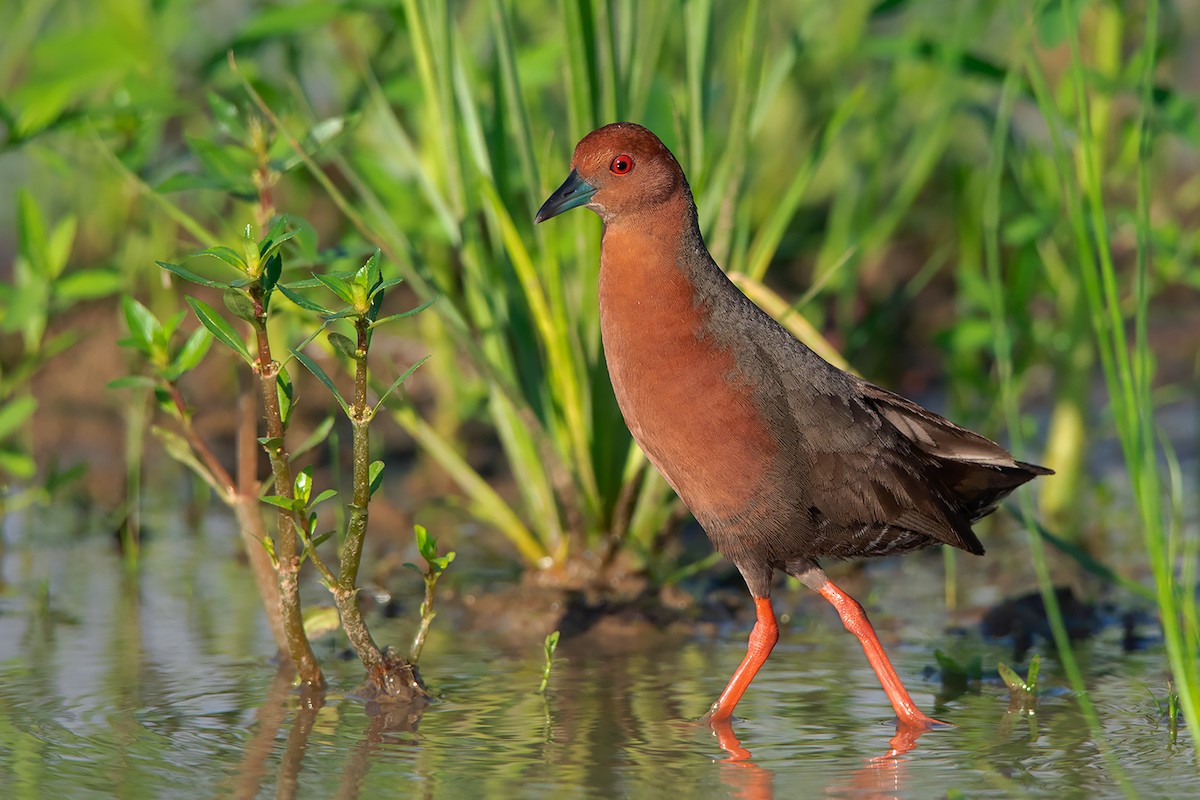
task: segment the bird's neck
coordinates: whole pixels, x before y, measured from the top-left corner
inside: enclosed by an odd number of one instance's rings
[[[629,382],[644,380],[647,374],[665,378],[662,373],[684,363],[683,354],[691,352],[708,327],[712,309],[710,299],[719,294],[728,280],[707,253],[697,225],[694,206],[686,195],[680,195],[655,208],[655,213],[607,220],[602,242],[599,287],[600,318],[605,350],[614,387],[620,400]]]
[[[706,294],[715,283],[726,282],[725,277],[709,256],[699,230],[695,206],[689,194],[679,193],[646,213],[607,219],[603,235],[599,292],[602,317],[607,309],[615,312],[623,310],[644,315],[644,323],[664,321],[661,317],[685,313],[693,316],[699,296]]]

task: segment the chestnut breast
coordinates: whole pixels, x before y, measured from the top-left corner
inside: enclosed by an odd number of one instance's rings
[[[704,526],[730,522],[758,504],[778,456],[778,449],[754,403],[750,388],[740,373],[732,350],[710,332],[711,307],[698,294],[680,254],[665,245],[679,236],[657,236],[652,226],[629,227],[608,225],[605,230],[602,250],[599,295],[602,336],[610,377],[619,406],[636,441]]]

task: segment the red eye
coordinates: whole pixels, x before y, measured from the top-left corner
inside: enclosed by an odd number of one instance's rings
[[[613,174],[620,175],[628,174],[633,168],[634,164],[632,157],[626,154],[620,154],[610,163],[610,170]]]

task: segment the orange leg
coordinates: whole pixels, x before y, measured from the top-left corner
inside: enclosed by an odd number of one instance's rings
[[[768,657],[779,638],[778,627],[769,598],[754,597],[757,620],[750,634],[747,653],[716,702],[712,706],[707,716],[711,724],[726,722],[731,718],[734,709],[756,674]]]
[[[830,581],[821,570],[815,569],[798,576],[805,584],[819,593],[835,607],[845,627],[858,638],[872,667],[895,710],[901,727],[925,730],[936,725],[947,725],[925,715],[919,710],[906,690],[886,655],[870,622],[860,604]]]

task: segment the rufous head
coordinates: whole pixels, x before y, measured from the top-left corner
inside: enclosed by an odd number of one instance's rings
[[[578,206],[584,206],[596,212],[606,223],[633,215],[649,213],[656,206],[681,193],[691,196],[685,176],[673,155],[651,131],[635,123],[619,122],[604,126],[588,134],[576,146],[571,164],[572,171],[564,182],[543,204],[534,220],[538,223]]]

